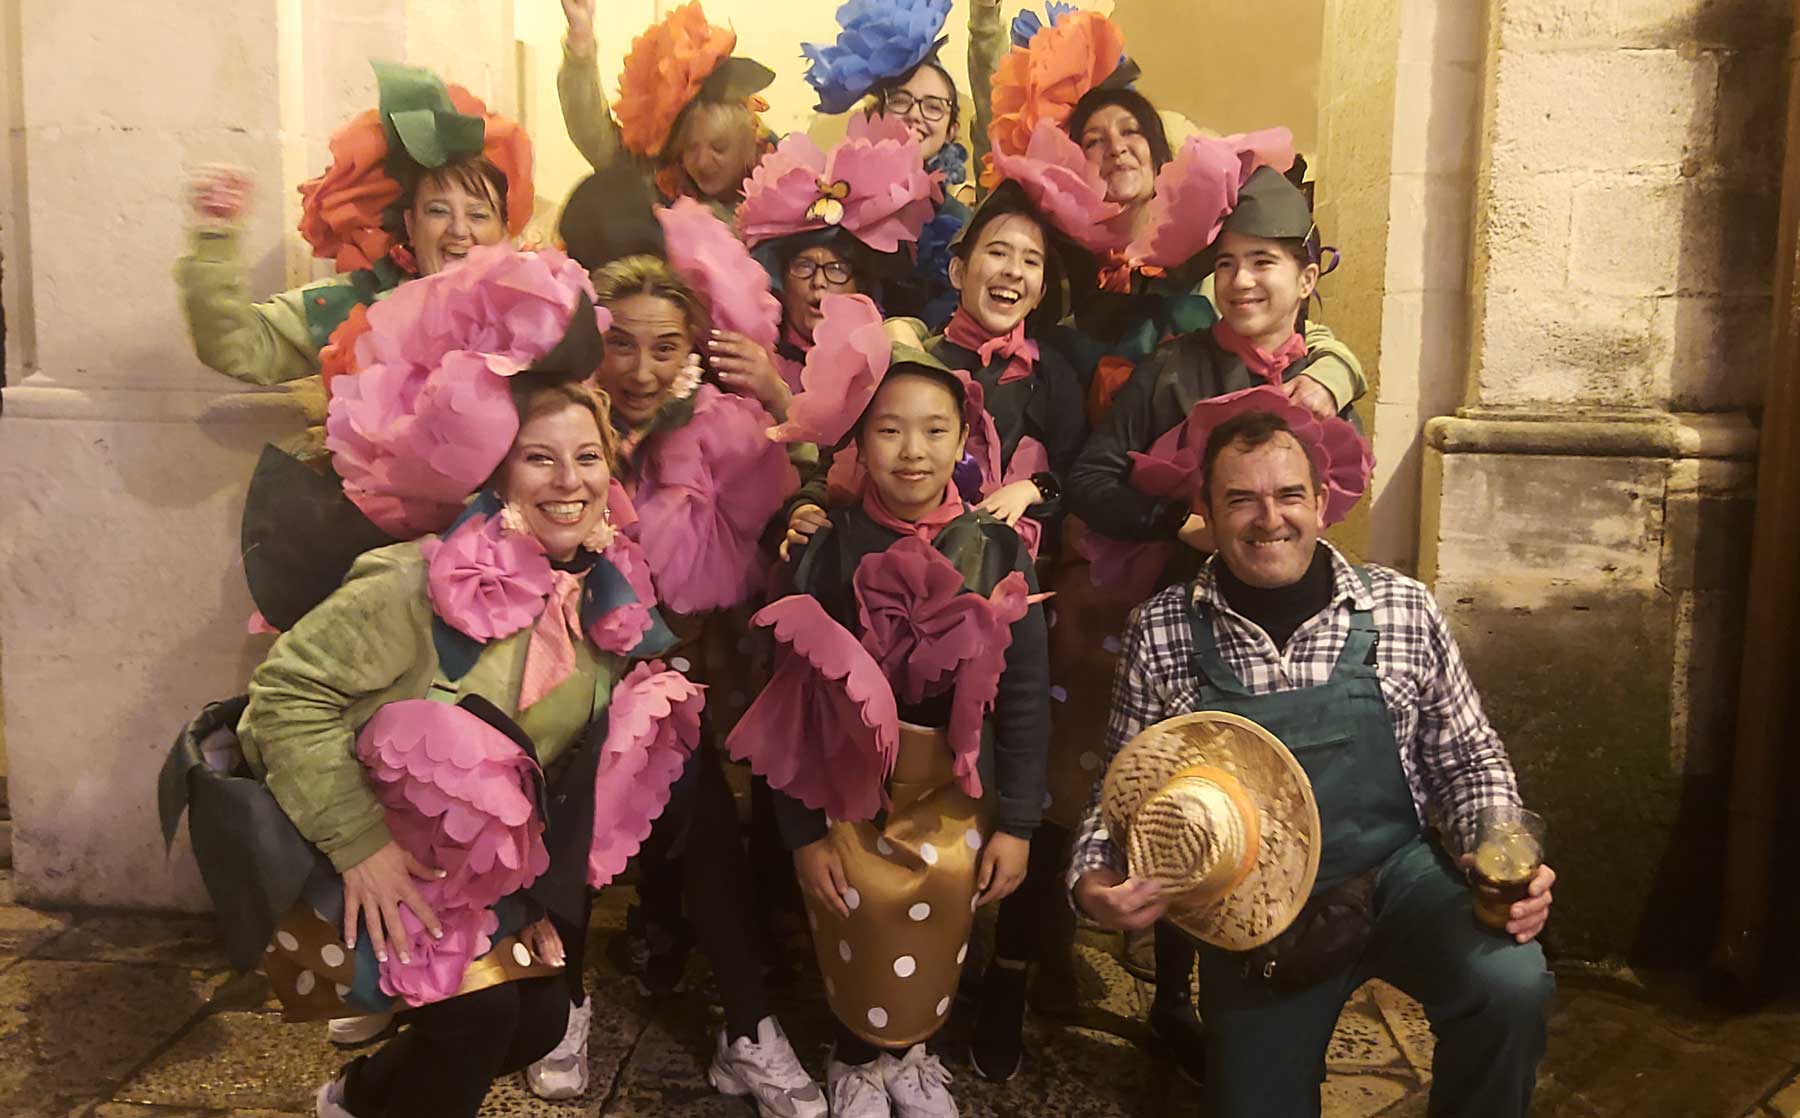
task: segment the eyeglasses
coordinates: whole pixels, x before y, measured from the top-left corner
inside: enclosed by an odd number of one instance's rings
[[[904,90],[894,90],[885,96],[885,109],[895,115],[904,115],[917,105],[923,118],[934,123],[944,120],[951,113],[952,105],[948,99],[933,95],[918,97]]]
[[[852,270],[848,265],[835,261],[822,264],[810,258],[804,257],[796,257],[787,264],[786,273],[789,278],[799,281],[811,281],[821,270],[828,285],[840,288],[850,283],[853,278]]]

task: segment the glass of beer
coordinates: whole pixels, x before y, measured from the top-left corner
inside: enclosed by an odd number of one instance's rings
[[[1499,805],[1481,808],[1477,814],[1475,841],[1470,877],[1474,893],[1474,914],[1484,925],[1503,932],[1510,917],[1510,907],[1527,896],[1529,884],[1543,860],[1545,824],[1540,815],[1516,806]]]

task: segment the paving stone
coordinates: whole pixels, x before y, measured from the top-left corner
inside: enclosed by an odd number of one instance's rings
[[[13,904],[0,904],[0,960],[26,955],[65,930],[70,925],[70,918],[65,914],[45,912]]]
[[[1411,1068],[1422,1082],[1430,1082],[1432,1057],[1435,1045],[1435,1038],[1422,1006],[1416,1001],[1385,982],[1373,981],[1368,986],[1389,1029]]]
[[[319,1085],[336,1073],[349,1057],[328,1043],[324,1023],[287,1023],[274,1014],[258,1012],[227,1012],[208,1015],[113,1095],[116,1101],[177,1107],[259,1108],[308,1114]]]
[[[1786,1085],[1776,1092],[1766,1105],[1767,1109],[1778,1118],[1800,1118],[1800,1074],[1796,1074]]]
[[[263,1110],[221,1110],[213,1108],[168,1107],[110,1102],[100,1104],[91,1111],[91,1118],[314,1118],[313,1111],[299,1112]]]
[[[43,958],[129,963],[159,963],[205,970],[222,970],[228,966],[217,922],[211,917],[160,917],[136,915],[102,915],[80,919],[71,929],[36,953]]]
[[[481,1111],[483,1118],[571,1118],[599,1115],[602,1104],[612,1093],[614,1084],[647,1024],[633,980],[614,976],[598,982],[589,980],[589,994],[595,1010],[589,1036],[589,1057],[590,1089],[582,1098],[557,1102],[539,1099],[530,1092],[521,1075],[507,1076],[493,1085]]]
[[[1365,986],[1354,993],[1341,1012],[1327,1052],[1327,1067],[1332,1070],[1364,1070],[1404,1065],[1403,1057],[1374,1002],[1370,990]]]
[[[1321,1090],[1321,1118],[1369,1118],[1385,1111],[1403,1098],[1411,1085],[1407,1082],[1387,1077],[1367,1074],[1329,1075]]]
[[[27,1115],[64,1114],[79,1101],[104,1098],[111,1088],[200,1011],[223,976],[170,967],[68,962],[26,959],[0,973],[0,1067],[0,1114],[22,1118]]]

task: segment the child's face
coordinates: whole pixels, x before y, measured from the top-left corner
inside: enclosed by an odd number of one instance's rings
[[[952,259],[949,278],[960,294],[960,305],[983,329],[996,336],[1008,333],[1041,303],[1044,294],[1046,250],[1043,231],[1036,222],[1023,214],[1010,214],[991,220],[982,228],[966,262],[959,257]]]
[[[1228,231],[1221,234],[1214,271],[1215,296],[1222,319],[1240,335],[1260,342],[1266,339],[1277,345],[1293,333],[1298,310],[1315,288],[1319,270],[1315,263],[1302,268],[1283,245],[1273,240]]]
[[[869,403],[859,429],[858,442],[862,464],[886,507],[902,519],[917,520],[939,506],[951,481],[953,469],[962,455],[966,432],[954,395],[934,378],[902,372],[888,374]]]

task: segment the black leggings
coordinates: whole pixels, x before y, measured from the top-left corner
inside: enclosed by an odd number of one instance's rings
[[[503,983],[409,1011],[402,1017],[407,1028],[375,1053],[351,1063],[346,1075],[344,1104],[358,1118],[475,1118],[493,1080],[523,1068],[550,1052],[564,1035],[569,1009],[568,986],[559,975]]]
[[[731,1039],[755,1035],[757,1024],[769,1013],[762,973],[762,959],[750,930],[753,924],[751,877],[734,801],[715,749],[705,746],[696,750],[673,788],[669,805],[656,821],[640,852],[640,896],[647,921],[667,927],[678,926],[684,911],[713,970]]]
[[[1069,831],[1049,822],[1041,824],[1032,838],[1026,876],[1016,891],[1000,902],[995,924],[995,957],[1009,961],[1029,963],[1043,962],[1042,951],[1073,940],[1074,913],[1067,900],[1063,876],[1068,864]]]

